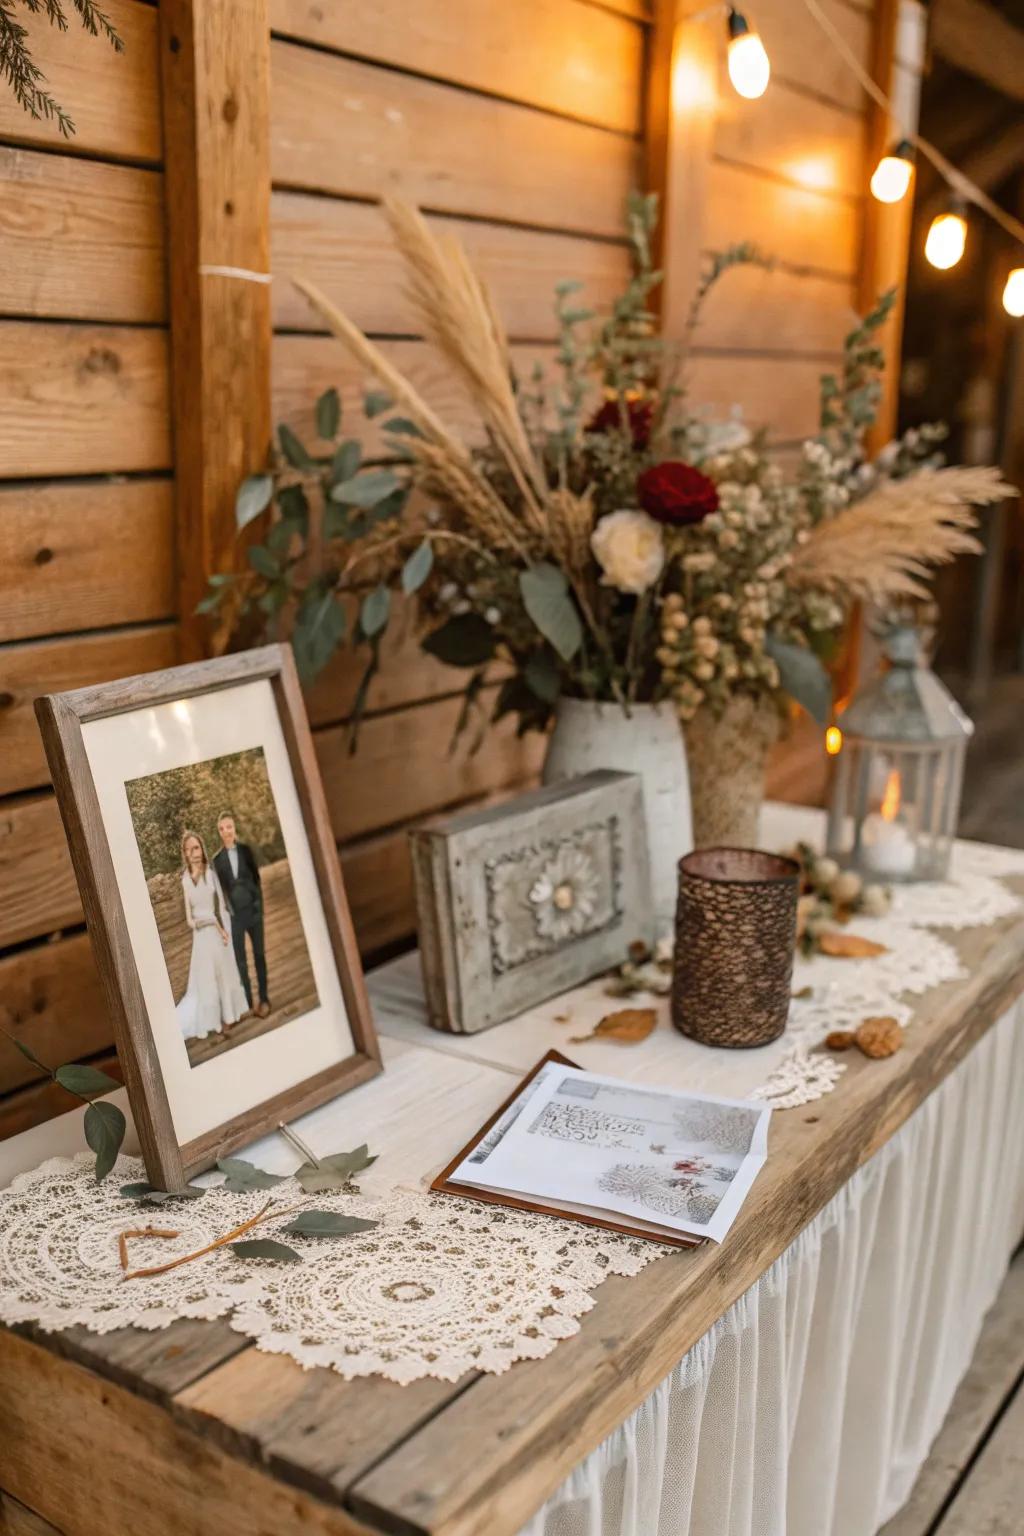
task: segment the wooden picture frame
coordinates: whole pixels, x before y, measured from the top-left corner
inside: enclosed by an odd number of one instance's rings
[[[380,1073],[382,1065],[347,899],[301,691],[290,647],[278,644],[37,699],[35,707],[85,913],[88,929],[150,1181],[161,1188],[177,1189],[226,1154]],[[199,1135],[179,1143],[146,998],[83,730],[93,722],[263,681],[270,685],[297,797],[353,1047],[352,1055],[270,1096]]]

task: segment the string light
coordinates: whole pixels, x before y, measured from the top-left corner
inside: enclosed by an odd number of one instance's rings
[[[843,745],[843,735],[839,726],[832,724],[825,730],[825,748],[828,756],[835,756],[839,754]]]
[[[909,140],[903,139],[887,150],[880,160],[871,178],[870,189],[877,201],[887,204],[894,204],[902,200],[910,186],[914,163],[914,150]]]
[[[954,200],[946,212],[935,217],[929,229],[925,245],[925,256],[931,265],[940,270],[948,270],[957,265],[964,253],[966,243],[967,223],[964,214],[964,203],[960,200]]]
[[[1024,317],[1024,267],[1017,267],[1011,270],[1007,278],[1002,297],[1002,303],[1005,311],[1014,318]]]
[[[920,154],[927,159],[958,197],[960,205],[935,219],[929,230],[925,248],[926,257],[936,267],[946,271],[956,265],[963,254],[966,240],[965,199],[986,214],[1018,244],[1024,245],[1024,221],[1011,214],[947,159],[935,145],[916,132],[908,132],[907,137]],[[823,8],[821,0],[802,0],[805,7],[871,99],[895,124],[901,121],[893,102],[865,68],[836,24]],[[1008,276],[1003,297],[1004,308],[1015,317],[1024,314],[1024,268],[1014,268]],[[875,170],[877,175],[885,161]]]
[[[758,33],[751,28],[745,16],[730,5],[727,19],[728,41],[728,71],[731,82],[738,94],[747,99],[757,99],[764,94],[770,79],[770,60]]]

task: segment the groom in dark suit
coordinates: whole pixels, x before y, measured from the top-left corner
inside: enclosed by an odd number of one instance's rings
[[[258,1017],[265,1018],[270,1012],[264,943],[262,890],[258,864],[252,848],[238,841],[234,817],[230,812],[224,812],[217,821],[222,847],[212,860],[231,915],[232,940],[239,973],[250,1009],[253,1003],[245,939],[248,933],[256,969],[259,998],[255,1011]]]

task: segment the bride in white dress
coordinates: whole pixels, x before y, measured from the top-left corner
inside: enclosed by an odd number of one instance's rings
[[[193,934],[187,990],[175,1009],[183,1039],[201,1039],[239,1020],[249,1010],[229,934],[230,919],[219,880],[207,857],[204,845],[198,834],[187,830],[183,835],[181,846],[183,865],[182,883],[186,920]]]

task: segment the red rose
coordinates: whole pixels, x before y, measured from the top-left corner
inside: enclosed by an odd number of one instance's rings
[[[652,467],[638,476],[637,489],[639,506],[657,521],[667,525],[685,526],[698,523],[719,507],[718,489],[711,479],[693,466],[677,461],[668,461]]]
[[[630,435],[634,447],[641,450],[647,447],[650,439],[654,412],[654,402],[645,396],[626,399],[625,405]],[[585,430],[593,434],[601,434],[623,430],[623,414],[620,399],[613,398],[605,401],[588,423]]]

